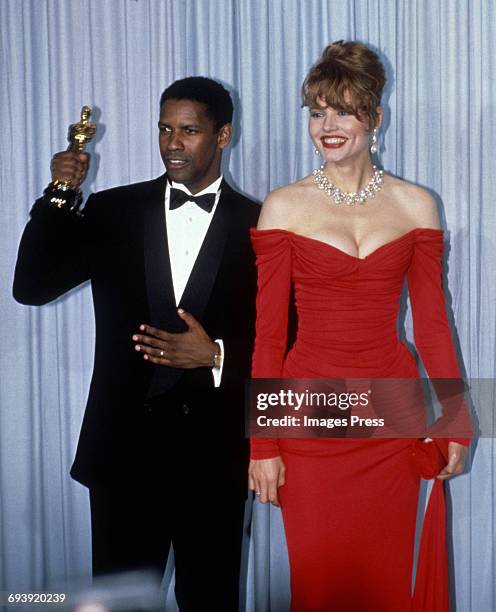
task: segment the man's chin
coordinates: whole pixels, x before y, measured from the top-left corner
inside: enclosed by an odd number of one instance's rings
[[[170,168],[166,167],[165,169],[170,180],[180,183],[184,183],[188,182],[189,175],[184,169]]]

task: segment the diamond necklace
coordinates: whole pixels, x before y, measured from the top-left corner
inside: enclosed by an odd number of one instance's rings
[[[375,165],[373,166],[374,174],[366,186],[358,192],[347,192],[342,190],[331,182],[324,173],[324,163],[320,168],[313,171],[314,181],[321,190],[333,200],[336,205],[343,203],[350,205],[360,204],[363,205],[367,199],[375,197],[375,194],[381,190],[383,186],[383,170],[379,170]]]

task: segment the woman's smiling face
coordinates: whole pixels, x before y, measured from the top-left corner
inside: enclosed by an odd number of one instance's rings
[[[350,159],[361,157],[368,152],[370,133],[368,123],[360,120],[354,115],[344,110],[335,109],[330,106],[321,98],[317,98],[317,104],[309,109],[310,116],[309,123],[309,133],[316,148],[323,158],[324,162],[338,163]],[[379,116],[382,117],[382,108]]]

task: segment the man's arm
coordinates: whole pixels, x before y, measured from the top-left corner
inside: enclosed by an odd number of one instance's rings
[[[20,243],[14,277],[13,296],[20,304],[41,305],[53,300],[90,277],[90,246],[87,239],[88,227],[91,222],[91,197],[88,201],[85,218],[71,212],[50,206],[45,198],[40,198],[35,203],[31,211],[31,218],[24,231]],[[79,186],[86,178],[88,167],[88,156],[84,154],[75,155],[68,150],[55,155],[51,162],[52,180],[68,180],[75,186]]]

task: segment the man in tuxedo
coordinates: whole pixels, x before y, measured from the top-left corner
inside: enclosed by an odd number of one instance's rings
[[[159,143],[166,174],[154,180],[106,190],[89,196],[83,216],[51,206],[46,195],[35,202],[20,245],[14,283],[14,297],[23,304],[42,305],[89,279],[92,287],[96,324],[96,341],[94,370],[72,475],[89,488],[92,520],[93,570],[95,574],[150,567],[162,572],[172,543],[176,567],[176,595],[181,611],[196,611],[212,605],[218,611],[237,611],[240,554],[244,504],[246,493],[247,443],[244,434],[244,381],[249,377],[255,314],[256,272],[249,239],[249,228],[256,225],[259,206],[231,188],[221,174],[221,154],[231,140],[233,107],[230,95],[218,82],[202,77],[191,77],[175,82],[163,92],[160,102]],[[65,151],[52,158],[52,179],[82,184],[88,171],[88,156]]]

